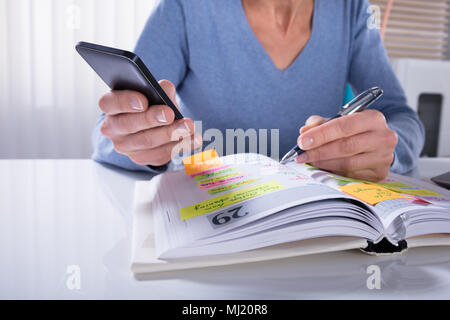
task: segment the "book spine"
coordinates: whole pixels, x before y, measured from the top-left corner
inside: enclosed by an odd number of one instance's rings
[[[406,240],[402,240],[397,243],[396,245],[391,242],[386,238],[383,238],[382,240],[376,243],[375,243],[371,241],[367,241],[367,245],[368,244],[366,248],[361,248],[362,251],[368,254],[379,255],[385,255],[401,253],[407,250],[408,249],[408,245]]]

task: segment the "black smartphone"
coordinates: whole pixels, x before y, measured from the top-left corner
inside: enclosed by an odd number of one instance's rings
[[[79,42],[76,46],[76,50],[81,56],[94,70],[112,90],[130,90],[137,91],[145,95],[148,100],[149,106],[156,105],[166,105],[170,107],[175,114],[175,119],[180,120],[184,118],[175,105],[167,95],[140,58],[134,53],[118,49],[85,42]]]

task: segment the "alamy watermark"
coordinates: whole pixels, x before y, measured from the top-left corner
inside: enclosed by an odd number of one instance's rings
[[[72,291],[77,290],[81,290],[81,270],[80,266],[76,265],[71,265],[67,267],[66,272],[66,285],[67,289]]]
[[[70,30],[79,30],[81,27],[81,7],[75,4],[71,4],[66,7],[66,27]]]
[[[370,16],[367,20],[366,24],[368,29],[372,30],[375,29],[380,30],[381,28],[381,8],[377,5],[372,5],[367,8],[367,12]]]
[[[195,121],[195,130],[196,134],[201,135],[203,139],[204,150],[215,149],[220,156],[224,156],[239,153],[257,153],[261,155],[268,156],[279,161],[280,153],[280,129],[260,129],[250,128],[245,130],[240,128],[234,129],[225,129],[224,131],[214,128],[210,128],[204,131],[202,121]],[[174,148],[172,152],[172,160],[176,165],[181,164],[185,154],[193,151],[191,145],[191,150],[184,150],[183,155],[180,155],[180,149]],[[173,141],[179,140],[175,131]]]
[[[366,285],[369,290],[375,290],[373,289],[380,290],[381,288],[381,268],[377,265],[369,265],[366,270],[366,272],[369,276],[366,281]]]

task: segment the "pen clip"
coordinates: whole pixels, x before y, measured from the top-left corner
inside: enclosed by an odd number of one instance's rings
[[[356,112],[359,112],[364,110],[380,98],[383,94],[383,90],[378,87],[373,87],[363,92],[354,98],[345,105],[342,108],[341,112],[339,113],[341,116],[346,115],[352,114]]]

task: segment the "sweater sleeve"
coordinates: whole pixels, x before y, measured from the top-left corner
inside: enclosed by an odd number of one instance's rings
[[[161,0],[151,14],[138,41],[134,52],[140,57],[157,80],[167,79],[173,82],[176,87],[180,86],[186,74],[188,59],[188,49],[187,40],[185,32],[185,21],[183,9],[178,0]],[[169,166],[156,167],[142,166],[136,164],[128,157],[116,152],[112,142],[101,134],[100,128],[106,115],[102,114],[95,126],[92,139],[94,151],[92,158],[96,161],[113,165],[129,170],[159,173],[166,171]]]
[[[378,85],[384,90],[384,96],[372,107],[382,112],[386,118],[389,127],[398,134],[398,144],[394,153],[395,160],[391,168],[393,172],[404,174],[414,169],[424,144],[424,128],[416,113],[408,106],[405,94],[393,70],[380,36],[379,30],[371,22],[371,10],[367,0],[354,1],[353,15],[353,32],[350,58],[349,82],[357,93]]]

